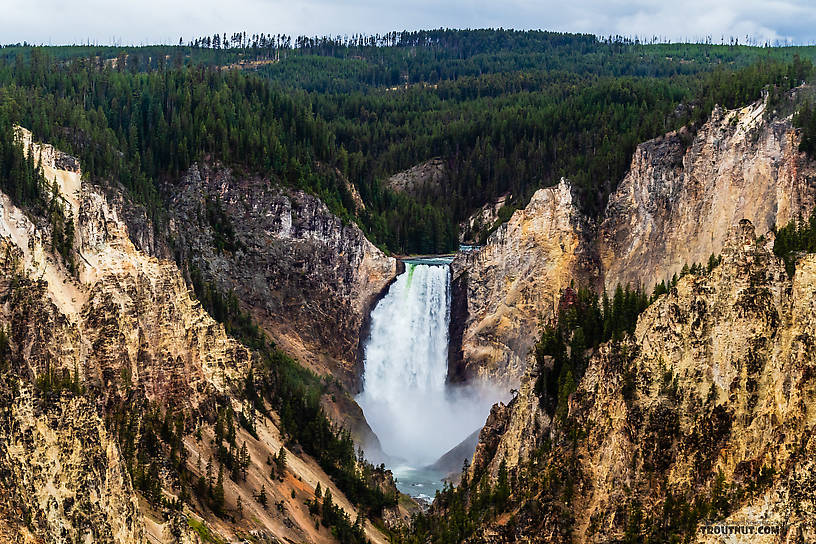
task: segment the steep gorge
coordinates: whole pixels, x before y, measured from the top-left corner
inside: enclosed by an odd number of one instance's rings
[[[377,297],[397,274],[397,262],[368,241],[358,227],[334,216],[318,198],[300,191],[281,189],[265,179],[237,175],[221,165],[194,165],[178,183],[166,189],[171,196],[169,205],[170,225],[168,237],[173,242],[178,262],[199,268],[205,280],[213,282],[223,293],[232,292],[266,332],[288,352],[296,356],[318,373],[334,375],[351,392],[359,391],[362,369],[358,360],[359,340],[363,323]]]
[[[174,259],[186,279],[200,290],[199,296],[212,293],[236,304],[236,309],[247,314],[269,339],[316,374],[327,378],[331,391],[323,397],[324,408],[333,421],[350,431],[355,441],[374,445],[371,453],[378,454],[377,439],[352,395],[360,391],[363,370],[361,338],[365,335],[366,320],[370,310],[396,276],[399,262],[374,246],[356,225],[335,216],[319,198],[300,190],[285,187],[268,178],[237,173],[215,161],[193,165],[183,176],[162,186],[167,208],[160,230],[143,209],[118,191],[107,191],[106,195],[128,227],[128,234],[137,248],[160,259]]]
[[[18,209],[4,193],[0,196],[0,326],[9,343],[0,357],[3,416],[0,428],[0,489],[6,498],[0,506],[0,534],[15,542],[41,541],[196,542],[202,522],[219,535],[318,542],[333,542],[328,529],[317,527],[304,501],[313,499],[316,485],[331,490],[336,505],[354,519],[356,509],[315,460],[287,439],[274,412],[253,411],[242,398],[250,367],[259,364],[254,353],[231,338],[192,295],[176,263],[149,256],[135,247],[121,211],[126,204],[131,212],[138,208],[83,180],[78,162],[45,144],[32,143],[28,131],[18,131],[27,151],[37,157],[46,180],[56,180],[58,198],[75,228],[72,253],[74,268],[52,249],[53,231],[46,220]],[[241,426],[234,430],[234,443],[248,445],[248,463],[244,478],[223,478],[224,507],[228,515],[216,517],[202,498],[189,498],[173,507],[190,486],[181,482],[173,459],[180,460],[188,478],[213,478],[205,468],[221,455],[216,438],[224,409],[253,420],[254,434]],[[148,481],[139,473],[144,459],[122,450],[129,425],[156,417],[166,425],[172,415],[179,417],[175,432],[138,426],[137,442],[159,449],[146,459],[158,470]],[[271,478],[267,461],[287,448],[286,470]],[[383,542],[380,532],[368,523],[364,531],[373,542]],[[262,506],[254,494],[264,486],[272,508]],[[165,445],[149,432],[178,436]],[[157,485],[161,499],[146,499]],[[136,490],[137,480],[150,486],[150,491]]]

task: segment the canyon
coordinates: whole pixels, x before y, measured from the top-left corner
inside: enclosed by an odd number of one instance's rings
[[[10,371],[0,384],[0,491],[9,498],[0,506],[0,536],[12,541],[198,542],[206,530],[230,538],[333,543],[335,536],[310,511],[318,484],[353,521],[362,512],[317,459],[286,435],[283,416],[262,400],[257,410],[246,393],[267,384],[259,377],[273,348],[295,359],[320,383],[320,409],[373,459],[389,461],[401,453],[416,465],[430,465],[441,455],[447,470],[461,464],[450,455],[471,458],[464,481],[493,486],[509,473],[513,482],[509,513],[478,526],[471,542],[608,542],[622,540],[628,530],[657,531],[663,511],[703,504],[728,524],[762,520],[785,528],[787,541],[805,542],[814,535],[813,429],[816,260],[802,255],[791,278],[773,251],[773,228],[812,212],[816,198],[814,162],[798,150],[800,136],[790,117],[768,111],[765,99],[736,110],[717,108],[703,126],[674,132],[638,145],[629,170],[598,219],[586,216],[568,179],[539,190],[477,249],[457,253],[449,268],[402,262],[373,245],[355,223],[334,214],[317,196],[210,161],[197,163],[160,187],[167,205],[160,223],[116,185],[100,186],[83,179],[80,162],[18,129],[20,144],[38,160],[74,230],[70,261],[54,251],[53,229],[45,218],[32,216],[0,193],[0,320],[8,337]],[[640,316],[633,336],[599,346],[561,411],[548,412],[536,385],[542,371],[534,352],[543,327],[556,318],[566,289],[584,287],[611,292],[621,283],[650,290],[662,280],[671,286]],[[137,487],[132,458],[122,443],[121,417],[154,412],[181,416],[178,449],[191,478],[213,480],[207,463],[219,455],[225,410],[254,424],[233,428],[235,444],[245,444],[249,461],[244,478],[223,478],[225,515],[215,516],[204,501],[182,496],[185,487],[168,462],[155,475],[164,504],[183,503],[179,509],[151,504]],[[434,455],[410,442],[423,440],[421,425],[405,436],[388,436],[382,445],[366,418],[381,430],[424,409],[423,426],[439,405],[453,413],[450,390],[488,384],[496,401],[475,441],[471,433],[483,420],[451,430],[448,419],[436,418]],[[398,497],[375,524],[362,521],[366,538],[378,544],[405,527],[417,504]],[[221,297],[257,329],[260,347],[239,342],[208,304]],[[436,159],[391,179],[402,191],[425,190],[437,183],[443,163]],[[397,381],[416,380],[437,393],[431,400],[419,387],[411,403],[402,403]],[[382,466],[374,482],[388,496],[399,497],[392,474]],[[489,202],[469,228],[496,220],[499,204]],[[710,269],[669,281],[687,265],[705,262],[718,255]],[[686,526],[662,528],[687,534],[705,520],[682,511]],[[434,348],[425,362],[403,356],[421,352],[418,341]],[[396,313],[413,302],[425,304],[402,322]],[[269,469],[283,450],[286,469],[277,475]],[[263,486],[273,507],[264,507],[255,495]],[[446,516],[445,505],[433,505],[429,515]],[[372,470],[360,458],[359,473]]]
[[[3,420],[0,431],[0,486],[5,498],[0,507],[0,533],[11,542],[48,541],[198,542],[203,530],[222,535],[251,535],[259,539],[286,538],[316,542],[332,542],[329,530],[316,525],[303,501],[315,499],[315,486],[331,491],[335,504],[354,519],[357,510],[315,460],[298,448],[288,450],[286,469],[278,478],[270,477],[267,461],[287,447],[275,413],[253,410],[242,398],[250,368],[259,364],[253,351],[231,338],[194,297],[175,262],[152,256],[134,245],[131,236],[160,252],[162,238],[147,236],[148,228],[130,230],[124,217],[135,223],[144,219],[137,207],[82,179],[79,162],[46,144],[34,143],[28,130],[17,130],[26,151],[36,157],[46,179],[55,180],[54,202],[60,202],[75,229],[72,263],[52,251],[52,229],[44,218],[30,217],[0,193],[1,316],[9,352],[3,355]],[[160,405],[182,415],[180,453],[192,478],[211,477],[207,466],[218,452],[216,411],[231,410],[254,422],[252,433],[239,425],[233,442],[248,447],[246,475],[236,481],[224,478],[224,504],[230,516],[214,517],[204,502],[188,501],[181,510],[151,506],[135,488],[133,461],[121,452],[122,428],[112,422],[123,416],[143,421]],[[353,254],[347,269],[349,308],[360,312],[393,271],[394,262],[364,243],[364,251]],[[184,488],[168,464],[156,474],[163,504],[175,501]],[[340,221],[310,217],[329,235]],[[365,533],[372,542],[386,541],[377,528],[366,523]],[[274,508],[265,508],[254,496],[263,485]],[[268,232],[293,237],[298,221]],[[375,280],[370,292],[358,273],[366,277],[370,265]],[[337,235],[304,244],[344,243]],[[312,202],[311,212],[325,213],[325,207]],[[351,231],[352,244],[365,239]],[[287,198],[279,197],[282,206],[290,206]]]
[[[534,390],[538,370],[532,366],[525,375],[517,397],[508,404],[495,406],[481,434],[469,477],[495,480],[504,467],[517,483],[511,524],[507,515],[481,529],[472,542],[607,542],[623,540],[628,531],[668,539],[674,534],[691,536],[693,542],[719,542],[720,537],[700,531],[699,526],[718,519],[721,525],[765,524],[781,530],[778,536],[734,535],[732,542],[808,542],[816,534],[813,467],[814,429],[814,317],[816,261],[812,254],[800,258],[794,278],[788,278],[780,259],[771,252],[772,238],[759,239],[751,222],[743,220],[729,230],[722,247],[722,262],[709,273],[685,275],[669,293],[660,297],[640,317],[633,339],[604,345],[594,356],[562,416],[545,412]]]

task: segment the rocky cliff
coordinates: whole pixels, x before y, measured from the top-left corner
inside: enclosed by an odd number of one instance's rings
[[[517,385],[526,368],[524,362],[543,324],[554,315],[552,309],[561,289],[569,284],[603,287],[610,293],[617,284],[641,285],[649,294],[656,283],[680,272],[684,264],[704,263],[721,252],[728,229],[742,219],[749,219],[761,234],[811,211],[816,200],[816,165],[797,149],[800,137],[789,118],[766,112],[764,100],[738,110],[715,109],[709,121],[692,134],[685,129],[639,145],[633,157],[630,171],[610,198],[604,214],[597,225],[582,216],[569,194],[568,183],[537,192],[526,209],[517,211],[506,225],[489,238],[483,249],[457,257],[453,265],[455,297],[451,337],[455,340],[449,375],[455,380],[479,375]]]
[[[727,542],[811,542],[816,535],[816,481],[813,463],[816,389],[816,312],[816,255],[802,257],[791,280],[765,241],[758,241],[752,224],[744,220],[731,230],[722,247],[723,262],[710,273],[684,277],[641,316],[633,339],[605,344],[591,359],[586,373],[570,397],[565,415],[552,421],[540,409],[533,386],[535,373],[528,374],[518,396],[507,406],[496,406],[483,430],[472,470],[473,478],[485,477],[495,482],[501,462],[510,470],[514,484],[506,514],[479,530],[473,542],[613,542],[639,535],[655,539],[687,538],[701,542],[722,542],[714,526],[770,527],[774,535],[731,534]]]
[[[129,477],[115,440],[111,437],[93,405],[83,398],[67,397],[45,404],[36,399],[31,384],[18,384],[14,397],[9,394],[13,388],[6,381],[0,389],[0,401],[3,407],[3,422],[0,428],[0,491],[4,495],[0,505],[0,538],[4,542],[57,542],[145,542],[144,524]],[[3,523],[9,527],[3,532]]]
[[[508,203],[512,195],[508,193],[500,196],[485,204],[465,220],[459,224],[459,242],[463,244],[469,243],[472,244],[482,242],[487,237],[487,233],[500,221],[499,211]]]
[[[393,175],[385,181],[387,187],[397,192],[404,192],[413,195],[431,195],[441,193],[441,186],[448,174],[448,170],[444,160],[439,158],[435,158],[414,166],[406,170]]]
[[[816,196],[816,167],[798,150],[799,138],[789,117],[780,118],[767,112],[764,100],[738,110],[714,109],[708,122],[694,135],[674,132],[640,145],[634,154],[629,172],[610,198],[598,236],[599,250],[604,272],[604,283],[607,289],[614,289],[616,284],[640,284],[649,290],[662,280],[668,280],[686,264],[706,263],[710,255],[720,254],[727,230],[741,219],[750,219],[760,233],[765,233],[775,225],[785,225],[799,214],[807,215],[813,207]],[[690,138],[692,143],[686,147],[683,140]]]
[[[509,221],[492,234],[484,247],[477,251],[459,254],[452,263],[453,296],[450,376],[456,379],[482,379],[508,386],[516,386],[525,369],[527,356],[540,335],[540,323],[552,315],[562,288],[573,282],[591,284],[598,273],[589,244],[592,226],[579,211],[568,183],[563,180],[558,186],[537,191],[526,208],[515,212]]]
[[[377,297],[397,274],[397,263],[370,243],[356,225],[343,223],[317,198],[299,191],[280,189],[264,179],[237,176],[227,169],[203,165],[193,167],[179,183],[171,188],[169,237],[173,243],[179,263],[196,268],[223,293],[233,292],[242,306],[276,342],[320,374],[329,373],[339,379],[349,391],[357,392],[363,364],[358,355],[363,323]]]
[[[132,236],[121,213],[123,203],[101,188],[83,181],[78,162],[46,145],[35,144],[26,130],[17,134],[42,165],[44,178],[56,181],[56,197],[74,228],[69,259],[53,251],[53,233],[49,221],[18,208],[0,192],[0,484],[0,536],[11,542],[196,542],[207,531],[223,537],[326,542],[334,541],[327,529],[317,529],[304,501],[313,499],[315,485],[331,490],[337,505],[354,519],[357,511],[315,461],[297,448],[288,452],[285,472],[270,477],[268,461],[284,447],[285,436],[278,430],[274,411],[250,411],[242,397],[250,367],[258,362],[254,353],[227,335],[194,297],[175,262],[155,258],[134,247],[133,237],[151,244],[156,238]],[[190,497],[191,481],[207,478],[213,486],[212,459],[225,459],[224,425],[231,429],[232,443],[247,445],[243,477],[224,477],[222,515],[214,515],[212,504],[200,496]],[[360,313],[366,297],[353,272],[346,268],[350,306]],[[254,421],[253,432],[223,416],[233,412]],[[263,485],[273,508],[264,508],[254,495]],[[381,269],[367,263],[368,254],[356,254],[358,270]],[[368,525],[365,534],[374,542],[384,541],[379,531]],[[334,225],[315,220],[328,238]],[[138,222],[138,207],[125,203],[133,213]],[[296,226],[279,226],[291,236]]]

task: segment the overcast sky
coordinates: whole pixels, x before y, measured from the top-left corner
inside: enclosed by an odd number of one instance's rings
[[[0,0],[0,43],[29,42],[47,44],[81,43],[120,44],[173,43],[198,36],[243,31],[249,33],[322,34],[383,33],[391,30],[439,28],[476,28],[495,27],[583,32],[602,35],[659,36],[675,40],[698,40],[710,35],[715,43],[733,36],[743,42],[748,34],[761,43],[767,40],[809,44],[816,43],[816,2],[810,0],[396,0],[169,0]]]

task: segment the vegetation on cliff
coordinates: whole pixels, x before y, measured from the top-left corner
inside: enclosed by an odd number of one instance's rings
[[[611,301],[605,291],[602,297],[590,289],[584,288],[575,289],[569,288],[562,293],[555,322],[545,326],[540,340],[535,346],[535,359],[539,369],[535,389],[551,416],[558,410],[562,417],[566,409],[566,400],[575,390],[586,369],[588,353],[609,340],[621,341],[626,334],[632,334],[639,315],[649,304],[649,297],[639,289],[634,289],[627,285],[625,289],[618,284]]]
[[[41,217],[50,225],[51,249],[61,256],[69,270],[73,271],[74,267],[72,250],[74,235],[74,224],[56,185],[45,179],[39,160],[33,153],[27,153],[17,140],[14,127],[8,112],[4,111],[0,101],[0,191],[8,195],[16,205],[29,211],[32,215]]]
[[[809,220],[804,220],[800,218],[797,220],[793,220],[788,224],[778,229],[775,234],[774,244],[773,249],[775,254],[783,259],[789,276],[793,276],[797,257],[803,253],[816,253],[816,212],[810,214]]]
[[[624,337],[598,344],[575,388],[559,399],[554,415],[545,403],[539,412],[537,391],[527,382],[507,407],[496,408],[483,431],[473,470],[463,472],[463,485],[441,493],[428,516],[418,517],[406,541],[415,542],[580,542],[598,539],[620,542],[689,542],[709,524],[763,524],[792,538],[812,533],[812,413],[807,404],[813,393],[812,352],[813,254],[800,258],[796,278],[787,277],[780,262],[756,236],[750,222],[743,220],[732,232],[720,258],[712,256],[710,268],[695,265],[640,314],[638,326],[623,321]],[[594,294],[567,290],[558,317],[568,322],[571,308],[575,324],[590,331],[599,331]],[[549,367],[555,355],[567,359],[573,354],[563,345],[543,359]],[[507,469],[506,450],[497,443],[519,451],[518,461]],[[774,394],[785,383],[791,385],[781,406]],[[793,434],[779,434],[780,425],[798,429]],[[532,382],[543,369],[538,368],[526,378]],[[515,423],[530,431],[519,437]],[[509,494],[505,497],[503,482],[509,482]]]
[[[197,295],[211,315],[224,324],[231,335],[258,353],[262,364],[251,370],[245,381],[244,394],[251,405],[260,412],[267,412],[267,402],[280,416],[280,428],[292,444],[298,444],[305,452],[314,457],[353,503],[361,506],[370,516],[381,517],[383,508],[396,505],[397,494],[385,492],[380,484],[386,479],[384,466],[376,467],[357,454],[353,441],[347,430],[335,428],[320,405],[321,397],[326,391],[326,383],[275,346],[263,333],[248,315],[240,309],[234,295],[224,297],[210,282],[204,282],[193,268],[193,284]],[[245,415],[241,423],[253,433],[252,425]]]

